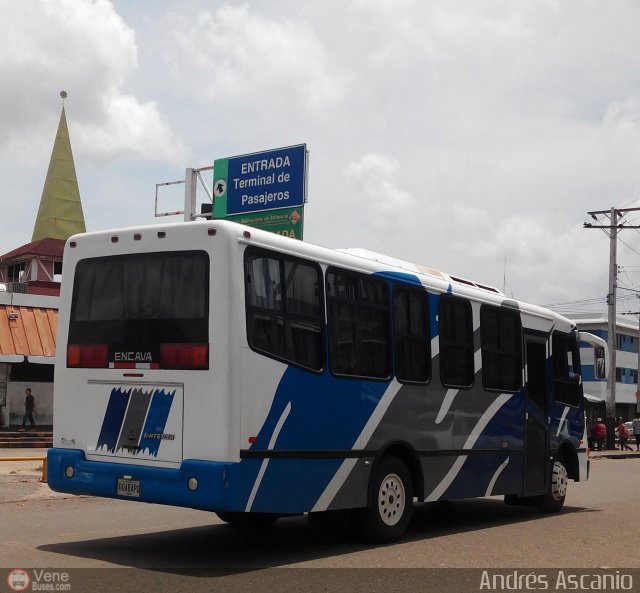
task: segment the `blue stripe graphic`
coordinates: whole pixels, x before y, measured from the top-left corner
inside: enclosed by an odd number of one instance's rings
[[[115,452],[118,438],[121,429],[131,392],[131,389],[124,391],[119,388],[113,388],[111,393],[97,444],[97,450],[106,445],[108,452]]]
[[[388,382],[359,379],[347,379],[335,378],[327,369],[322,375],[314,375],[294,367],[289,367],[284,374],[277,389],[272,407],[263,426],[257,436],[257,442],[250,447],[252,451],[267,450],[277,423],[287,405],[291,403],[291,411],[279,434],[273,450],[349,450],[353,448],[359,435],[388,387]],[[271,511],[294,512],[301,509],[302,500],[306,511],[315,503],[341,464],[341,459],[316,460],[278,459],[269,462],[252,506],[252,511]],[[243,459],[240,464],[242,468],[241,479],[234,483],[237,498],[238,510],[244,509],[260,467],[256,459]]]

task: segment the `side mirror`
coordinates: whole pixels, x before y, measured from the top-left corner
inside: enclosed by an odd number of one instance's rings
[[[578,341],[585,342],[593,346],[594,356],[594,373],[596,379],[606,379],[609,371],[609,353],[606,341],[599,337],[587,332],[578,332]]]

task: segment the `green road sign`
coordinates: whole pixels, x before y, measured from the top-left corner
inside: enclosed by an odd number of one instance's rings
[[[303,215],[306,198],[306,174],[308,153],[305,144],[293,146],[228,158],[214,160],[212,219],[222,218],[285,236],[302,240],[303,232]]]
[[[308,155],[305,144],[298,145],[221,159],[214,160],[214,219],[271,210],[303,207],[306,200],[306,175]]]
[[[281,235],[301,240],[303,239],[303,207],[257,212],[231,216],[227,216],[226,219]]]

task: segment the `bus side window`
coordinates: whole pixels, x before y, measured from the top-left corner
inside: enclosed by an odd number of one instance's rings
[[[480,315],[482,366],[482,380],[484,389],[517,392],[522,386],[522,331],[520,317],[518,312],[511,309],[482,305]]]
[[[391,375],[389,292],[387,282],[377,278],[330,268],[326,274],[327,292],[327,308],[329,335],[329,349],[332,372],[339,375],[385,379]]]
[[[553,388],[554,398],[556,402],[574,406],[579,406],[580,384],[580,369],[577,344],[575,337],[569,334],[563,334],[558,332],[554,332],[552,338],[553,380]]]
[[[396,373],[396,377],[400,382],[425,383],[431,378],[431,346],[429,322],[429,311],[428,296],[425,291],[407,287],[398,286],[394,293],[394,301],[393,305]]]
[[[474,356],[472,310],[470,302],[465,299],[441,295],[439,305],[440,375],[442,384],[447,387],[460,388],[468,388],[472,386],[474,377]]]
[[[324,365],[322,328],[321,285],[321,269],[312,263],[286,258],[277,254],[248,250],[245,262],[245,280],[247,327],[247,338],[251,348],[262,353],[318,372]]]

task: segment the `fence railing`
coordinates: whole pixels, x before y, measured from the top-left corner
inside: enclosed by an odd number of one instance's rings
[[[26,294],[27,292],[27,288],[28,284],[25,282],[0,282],[0,292],[6,292]]]

